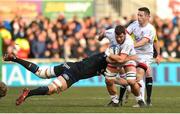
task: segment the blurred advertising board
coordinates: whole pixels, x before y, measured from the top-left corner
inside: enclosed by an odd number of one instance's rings
[[[25,18],[30,19],[31,19],[35,17],[40,13],[42,8],[41,7],[41,0],[27,0],[29,1],[21,0],[10,0],[12,1],[6,0],[1,0],[0,5],[0,12],[1,16],[0,14],[1,19],[5,20],[9,20],[13,19],[16,15],[19,15]]]
[[[49,84],[53,79],[41,79],[34,75],[30,72],[26,70],[21,65],[10,63],[11,64],[5,63],[7,64],[3,64],[2,69],[2,81],[6,83],[9,86],[40,86]],[[180,63],[163,63],[159,65],[153,64],[152,63],[152,68],[153,72],[152,73],[154,77],[154,85],[159,86],[180,86]],[[96,76],[94,77],[89,79],[81,80],[74,85],[75,86],[105,86],[104,76]],[[60,63],[53,63],[51,64],[38,64],[45,67],[48,65],[53,66],[58,64]]]
[[[80,18],[84,17],[85,16],[92,16],[93,14],[93,0],[55,0],[51,1],[43,1],[43,5],[42,6],[43,10],[42,10],[44,15],[51,18],[56,18],[59,14],[63,13],[67,18],[71,18],[75,15]]]
[[[42,14],[51,18],[55,18],[61,13],[66,14],[64,15],[68,18],[72,18],[75,14],[76,15],[81,18],[81,17],[88,16],[92,16],[93,14],[93,0],[9,0],[1,0],[0,5],[0,18],[3,20],[11,20],[16,16],[18,15],[23,17],[27,19],[34,19],[38,14]]]

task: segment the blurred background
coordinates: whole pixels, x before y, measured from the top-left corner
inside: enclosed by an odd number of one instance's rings
[[[36,0],[9,0],[11,1],[1,0],[0,5],[0,22],[1,56],[6,53],[16,53],[18,57],[30,60],[44,66],[58,64],[67,61],[76,61],[99,52],[103,52],[108,46],[108,42],[105,40],[98,42],[95,37],[101,31],[114,27],[119,24],[127,26],[136,19],[137,9],[145,6],[149,8],[151,12],[151,22],[156,29],[160,43],[162,62],[160,65],[152,64],[154,80],[155,85],[163,86],[166,85],[180,86],[180,0],[112,0]],[[17,64],[9,63],[2,63],[2,70],[1,80],[10,86],[36,86],[50,83],[50,80],[41,80],[33,75]],[[91,79],[81,81],[74,86],[105,86],[103,77],[95,77]]]

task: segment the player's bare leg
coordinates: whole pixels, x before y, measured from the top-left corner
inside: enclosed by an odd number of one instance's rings
[[[117,77],[115,81],[115,84],[120,85],[120,88],[124,88],[122,89],[125,90],[124,93],[126,90],[126,86],[128,86],[127,80],[121,77]],[[119,96],[119,105],[122,106],[123,106],[123,96],[120,95],[124,95],[122,91],[119,92],[121,92]]]
[[[118,70],[115,68],[107,67],[106,70],[105,75],[106,79],[105,77],[106,85],[106,87],[111,98],[110,104],[109,102],[107,106],[111,106],[115,107],[119,106],[119,102],[117,93],[117,89],[115,83],[114,84],[115,77],[117,74]]]
[[[119,84],[123,86],[120,86],[119,99],[119,103],[122,107],[123,103],[123,98],[126,91],[126,85],[125,85],[121,83]],[[123,67],[119,73],[120,77],[125,79],[126,78],[126,74],[124,69]],[[127,82],[127,80],[125,81]],[[127,84],[127,85],[128,85],[129,84]]]
[[[131,92],[133,93],[136,98],[137,102],[138,103],[140,107],[144,107],[145,105],[140,93],[140,87],[138,83],[136,81],[136,67],[134,66],[127,66],[129,67],[125,67],[126,74],[127,76],[127,81],[131,88]]]
[[[36,64],[29,61],[24,60],[17,57],[13,54],[5,54],[4,59],[3,57],[4,61],[10,61],[18,63],[25,67],[25,68],[35,74],[39,77],[44,79],[56,77],[54,70],[54,67],[41,67],[37,65]]]
[[[56,78],[51,84],[47,86],[39,87],[35,89],[30,90],[27,88],[24,89],[23,92],[16,101],[16,105],[19,105],[23,103],[28,97],[40,95],[50,95],[56,93],[60,94],[61,92],[65,91],[68,87],[65,79],[61,76],[60,76]]]
[[[145,88],[143,79],[145,71],[144,69],[138,67],[137,70],[137,81],[139,86],[140,84],[140,89],[139,87],[140,91],[139,89],[140,95],[140,97],[143,101],[145,104],[144,97],[144,90]],[[138,104],[137,104],[132,107],[142,107]],[[131,87],[131,89],[132,89],[132,88]]]

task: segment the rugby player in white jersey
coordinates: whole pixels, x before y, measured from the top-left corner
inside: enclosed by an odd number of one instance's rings
[[[131,37],[127,34],[126,35],[126,31],[124,27],[120,25],[119,25],[114,28],[116,29],[111,29],[107,30],[99,35],[99,40],[101,40],[106,37],[107,38],[109,39],[110,43],[110,48],[112,45],[116,45],[118,46],[120,51],[119,54],[107,54],[111,60],[116,62],[116,64],[108,64],[108,65],[105,72],[106,82],[106,86],[108,91],[111,96],[111,102],[107,105],[110,106],[118,106],[119,104],[119,102],[116,88],[114,82],[117,81],[117,78],[115,78],[122,68],[124,68],[126,75],[127,86],[128,85],[130,85],[132,89],[132,93],[136,96],[137,103],[142,107],[144,106],[144,103],[142,99],[141,98],[139,90],[140,86],[139,85],[136,81],[136,62],[132,60],[127,61],[126,59],[128,56],[132,56],[136,54],[134,47],[134,43]]]
[[[128,34],[132,35],[133,34],[135,42],[135,48],[138,59],[137,60],[137,79],[141,85],[141,89],[140,90],[143,100],[144,98],[145,85],[143,79],[143,78],[146,74],[146,82],[147,96],[147,100],[146,98],[147,105],[151,105],[151,100],[152,84],[153,82],[152,77],[150,74],[150,64],[152,63],[153,59],[153,43],[157,52],[156,61],[159,65],[160,59],[160,50],[158,44],[158,40],[156,37],[156,31],[152,24],[149,23],[150,16],[150,12],[148,8],[144,7],[142,7],[138,9],[138,13],[137,15],[138,19],[139,20],[135,21],[128,26],[127,29]],[[119,98],[120,102],[121,102],[124,92],[122,88],[121,87],[120,93],[121,91]],[[137,105],[136,105],[137,107],[139,106]]]

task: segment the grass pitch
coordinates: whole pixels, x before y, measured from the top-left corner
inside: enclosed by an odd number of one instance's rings
[[[68,90],[60,95],[42,96],[37,96],[26,99],[26,102],[19,106],[15,106],[15,101],[16,99],[22,91],[22,88],[9,88],[9,90],[7,96],[1,99],[0,100],[0,113],[6,113],[4,112],[13,113],[36,113],[40,112],[45,113],[56,113],[54,112],[63,113],[115,113],[130,113],[128,112],[137,113],[169,113],[180,112],[180,87],[154,87],[153,90],[153,98],[152,96],[153,105],[152,107],[140,108],[132,108],[132,105],[136,102],[131,94],[127,104],[124,104],[123,107],[108,107],[104,106],[109,102],[109,97],[105,87],[73,87]]]

